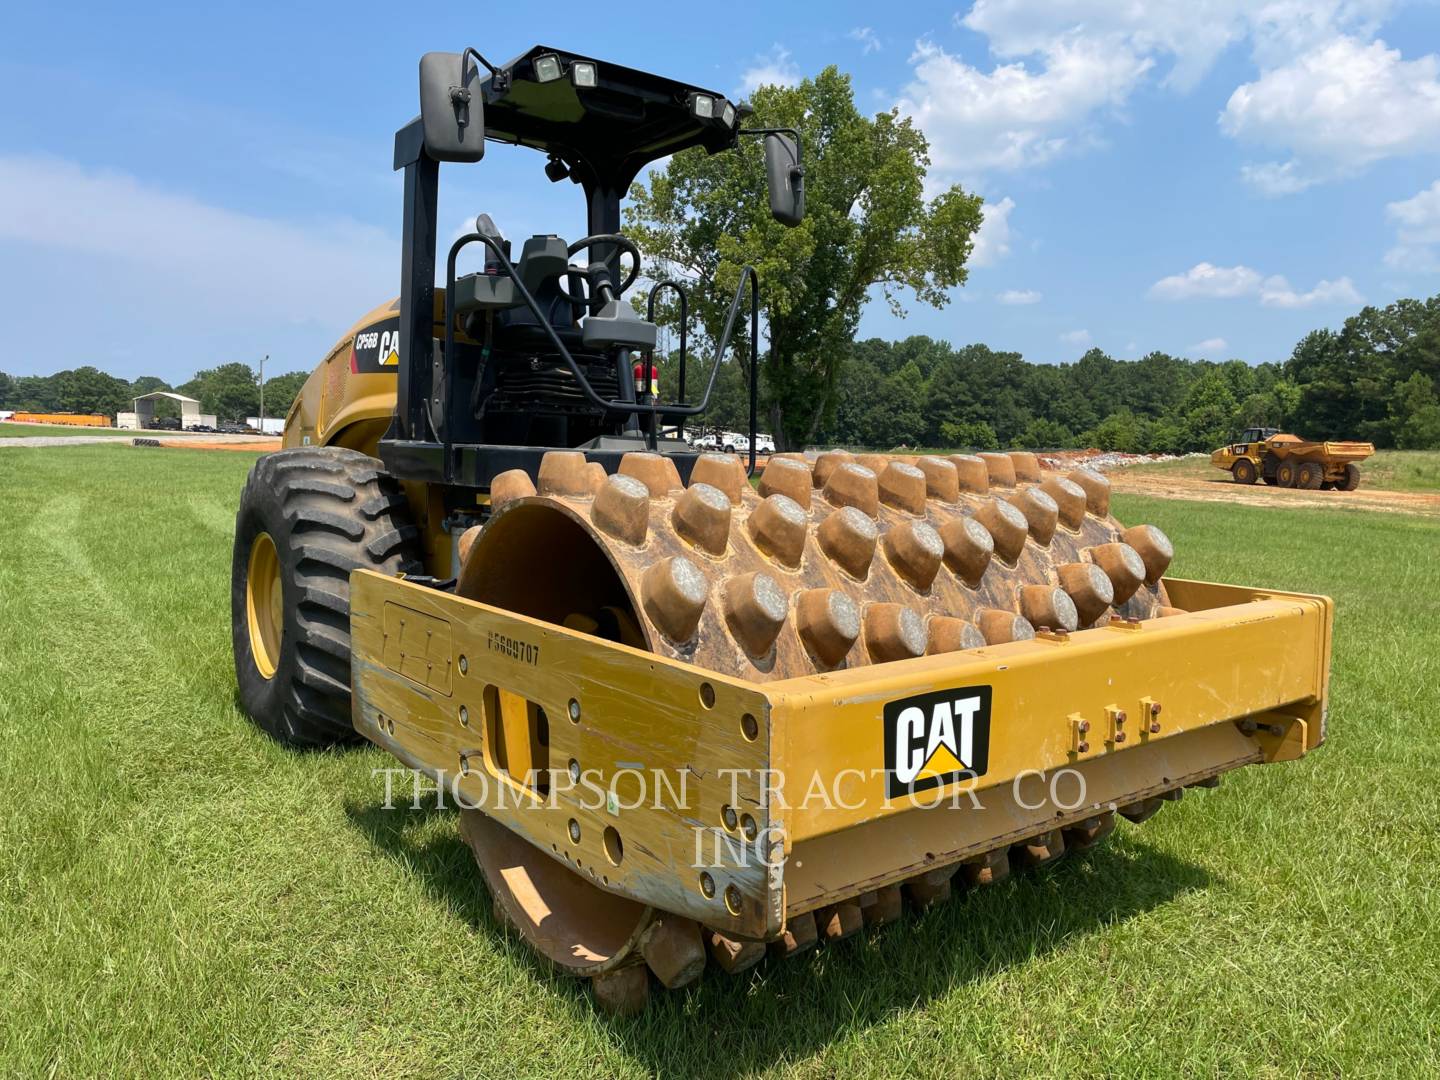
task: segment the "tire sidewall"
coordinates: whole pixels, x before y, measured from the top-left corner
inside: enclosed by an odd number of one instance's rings
[[[283,721],[286,691],[295,676],[295,643],[299,634],[294,587],[287,588],[285,583],[294,581],[295,552],[290,541],[288,524],[275,500],[243,498],[237,518],[232,570],[232,637],[238,687],[242,706],[272,735],[284,739],[290,733],[274,730],[273,717]],[[248,618],[247,589],[250,555],[255,539],[262,533],[268,533],[275,545],[282,588],[282,638],[275,674],[267,680],[258,669],[250,638]]]

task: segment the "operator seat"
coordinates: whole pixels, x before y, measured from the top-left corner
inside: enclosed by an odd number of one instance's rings
[[[480,341],[487,334],[487,319],[493,315],[493,341],[496,349],[505,352],[552,352],[554,348],[546,323],[570,353],[604,351],[616,344],[633,349],[654,349],[657,327],[640,317],[628,300],[602,292],[603,302],[580,323],[587,306],[573,300],[586,273],[570,267],[567,242],[555,234],[542,234],[526,239],[519,258],[512,261],[517,279],[533,297],[543,316],[543,323],[503,277],[498,259],[488,258],[484,275],[469,275],[456,283],[462,297],[472,295],[475,302],[465,321],[467,336]],[[496,241],[509,256],[509,246],[488,214],[477,217],[477,231]],[[570,289],[561,288],[567,278]]]
[[[525,241],[519,259],[514,263],[518,279],[532,295],[549,323],[566,347],[573,352],[583,347],[577,321],[576,307],[562,290],[561,283],[570,270],[566,242],[557,235],[535,235]],[[527,305],[522,302],[495,314],[495,345],[501,349],[553,351],[553,344]]]

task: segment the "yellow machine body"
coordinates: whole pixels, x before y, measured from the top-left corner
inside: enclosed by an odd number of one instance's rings
[[[346,331],[308,377],[286,416],[281,447],[338,446],[374,456],[394,413],[397,392],[399,303],[398,299],[373,308]],[[451,537],[438,527],[439,512],[423,485],[406,484],[413,519],[420,527],[427,570],[441,578],[454,575],[454,551]],[[435,289],[435,333],[443,334],[444,290]],[[457,334],[457,340],[468,341],[464,334]]]
[[[1040,631],[1034,638],[786,677],[728,675],[712,652],[666,647],[640,627],[609,641],[563,619],[530,616],[458,594],[362,570],[351,575],[352,719],[358,732],[436,782],[470,813],[464,828],[509,919],[528,922],[526,936],[561,967],[597,977],[633,963],[645,934],[663,914],[689,919],[734,942],[780,939],[798,916],[867,898],[919,875],[1179,792],[1243,765],[1296,759],[1324,740],[1333,609],[1327,598],[1171,579],[1143,586],[1130,605],[1073,633]],[[385,352],[396,309],[386,304],[357,322],[311,376],[287,418],[285,446],[337,445],[372,453],[394,409],[394,360]],[[987,760],[919,794],[889,790],[893,725],[886,705],[984,687],[989,711]],[[462,567],[458,544],[439,526],[438,494],[408,483],[404,488],[422,533],[429,573],[446,578]],[[1015,503],[1041,475],[1031,454],[987,465]],[[1105,511],[1049,542],[1069,544],[1064,558],[1119,534]],[[578,922],[549,908],[558,870],[590,887]],[[637,612],[642,571],[678,542],[671,536],[634,550],[628,587]],[[1055,571],[1023,554],[1005,581],[1054,580]],[[901,588],[888,569],[847,586],[888,598]],[[671,521],[681,492],[648,500],[655,522]],[[587,509],[602,479],[588,473],[567,504]],[[518,596],[547,586],[517,574],[506,588]],[[885,503],[877,510],[881,524],[904,516]],[[753,514],[755,492],[731,492]]]
[[[310,375],[287,414],[282,446],[286,447],[336,445],[373,454],[394,412],[398,363],[399,300],[376,307],[353,325],[340,339]],[[443,307],[437,311],[443,320]]]

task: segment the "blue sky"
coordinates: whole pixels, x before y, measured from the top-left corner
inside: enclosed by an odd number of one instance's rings
[[[1092,344],[1126,359],[1154,349],[1215,359],[1282,360],[1307,329],[1339,323],[1363,304],[1440,292],[1440,20],[1435,4],[1376,0],[1190,0],[1181,4],[1095,0],[981,0],[973,4],[731,4],[692,19],[681,5],[627,4],[618,18],[566,3],[545,4],[542,33],[531,5],[477,5],[472,19],[392,5],[24,5],[8,10],[0,60],[0,279],[7,334],[0,370],[29,375],[90,362],[120,375],[184,379],[197,368],[270,354],[272,372],[312,367],[355,316],[397,292],[400,181],[390,170],[392,132],[416,112],[415,64],[423,51],[474,45],[496,60],[543,41],[741,95],[759,81],[791,81],[833,62],[852,75],[862,109],[901,108],[932,140],[932,184],[960,183],[987,198],[987,217],[968,284],[943,311],[912,304],[904,321],[870,303],[861,333],[896,338],[915,333],[1018,350],[1035,361],[1073,360]],[[584,231],[579,189],[545,182],[538,154],[495,147],[479,166],[450,169],[442,185],[442,235],[487,210],[510,236]]]

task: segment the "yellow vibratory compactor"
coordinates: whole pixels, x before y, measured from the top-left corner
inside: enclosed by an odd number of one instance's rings
[[[687,148],[756,155],[781,224],[803,220],[804,174],[798,132],[745,127],[748,111],[718,93],[545,46],[495,67],[476,52],[425,55],[420,64],[421,116],[397,132],[394,158],[405,185],[401,296],[357,322],[313,373],[286,420],[285,449],[257,461],[241,497],[233,562],[234,653],[242,702],[259,726],[291,746],[321,746],[362,736],[432,777],[463,805],[461,824],[501,916],[558,968],[593,979],[597,1002],[613,1011],[639,1008],[653,983],[682,987],[712,963],[730,972],[858,930],[1102,840],[1119,815],[1135,822],[1237,766],[1295,759],[1323,741],[1333,606],[1327,598],[1165,578],[1173,550],[1161,530],[1111,518],[1108,482],[1096,472],[1045,473],[1031,454],[928,457],[776,454],[759,471],[730,454],[694,454],[676,430],[708,407],[715,374],[696,403],[660,403],[632,372],[649,363],[657,329],[623,296],[641,274],[640,251],[620,231],[619,198],[644,164]],[[438,163],[479,161],[489,139],[546,153],[546,174],[583,187],[591,234],[573,243],[545,234],[513,247],[487,215],[450,247],[436,288]],[[745,271],[717,347],[722,356],[746,311],[753,430],[759,278]],[[460,273],[465,248],[480,268]]]

